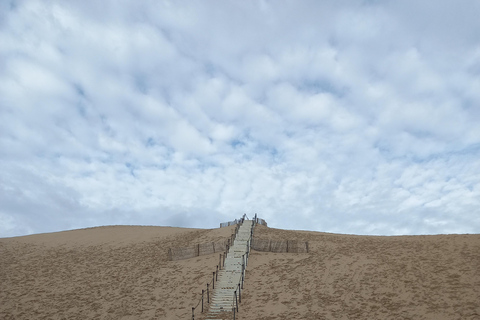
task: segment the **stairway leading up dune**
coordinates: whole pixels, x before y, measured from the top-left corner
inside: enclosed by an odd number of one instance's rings
[[[230,248],[225,259],[224,267],[219,273],[218,280],[216,284],[213,293],[212,301],[206,319],[209,320],[218,319],[222,316],[222,312],[232,312],[241,298],[241,290],[243,286],[243,281],[245,274],[245,270],[248,260],[248,256],[254,224],[252,220],[244,220],[238,230],[233,244]]]

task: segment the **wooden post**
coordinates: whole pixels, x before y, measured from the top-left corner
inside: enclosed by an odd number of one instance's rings
[[[192,307],[192,320],[194,320],[194,311],[195,307]]]
[[[219,259],[219,263],[220,269],[221,271],[222,263],[222,255],[220,252]]]
[[[237,291],[234,291],[235,301],[236,306],[237,310],[236,310],[238,313],[238,304],[237,295]]]
[[[235,305],[233,308],[233,320],[235,320],[236,319],[235,314]]]
[[[215,277],[215,281],[218,281],[218,275],[219,267],[217,264],[216,268]]]
[[[201,299],[202,303],[202,307],[201,311],[203,314],[204,309],[204,305],[203,307],[204,301],[204,289],[202,289],[202,295]]]
[[[209,285],[207,282],[207,304],[209,304]]]
[[[308,242],[309,241],[305,242],[306,246],[306,250],[308,254],[309,250]]]
[[[215,243],[213,242],[212,241],[213,253],[215,253]]]
[[[245,267],[245,263],[243,260],[242,266],[242,270],[241,285],[242,290],[243,288],[244,279]],[[244,255],[242,256],[243,258],[244,260]]]
[[[200,244],[197,244],[197,256],[201,255],[200,254]]]
[[[241,282],[242,283],[241,287],[243,290],[244,278],[244,274],[242,271],[242,275]]]
[[[240,283],[239,286],[239,303],[241,303],[241,292]]]
[[[286,251],[288,254],[289,250],[289,243],[288,242],[290,241],[286,240]]]

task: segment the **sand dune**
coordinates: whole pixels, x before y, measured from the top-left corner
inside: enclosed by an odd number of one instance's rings
[[[282,230],[257,226],[256,235],[263,238],[309,241],[310,253],[304,254],[251,252],[238,319],[480,319],[480,235],[452,235],[385,237],[358,236]],[[191,307],[210,278],[218,261],[218,255],[214,254],[181,261],[167,261],[167,247],[183,246],[224,239],[232,233],[233,227],[212,230],[157,227],[113,226],[0,239],[0,319],[190,319]]]
[[[257,226],[256,234],[260,237],[277,239],[282,238],[309,241],[310,254],[252,253],[248,267],[242,307],[238,319],[437,319],[480,319],[480,235],[447,235],[384,237],[341,235],[312,232],[288,231]]]
[[[182,261],[167,261],[167,247],[191,245],[198,242],[217,241],[230,235],[235,227],[210,230],[156,227],[113,226],[20,237],[0,239],[0,319],[189,319],[192,302],[198,299],[199,292],[210,279],[218,260],[218,255],[210,255]]]

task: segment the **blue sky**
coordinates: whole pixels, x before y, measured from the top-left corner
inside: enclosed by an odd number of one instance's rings
[[[373,235],[468,233],[480,233],[480,26],[478,1],[195,1],[25,1],[0,1],[0,237],[116,224],[157,225],[210,228],[241,215],[259,213],[272,227]]]

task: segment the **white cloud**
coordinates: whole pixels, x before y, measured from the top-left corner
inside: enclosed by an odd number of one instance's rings
[[[258,213],[273,226],[366,234],[398,234],[479,232],[479,171],[480,119],[480,56],[476,1],[453,5],[446,2],[348,2],[322,3],[314,2],[208,2],[184,4],[176,2],[94,1],[47,2],[27,0],[2,4],[0,19],[0,154],[1,167],[0,235],[5,236],[105,224],[157,224],[211,227],[244,213]]]

